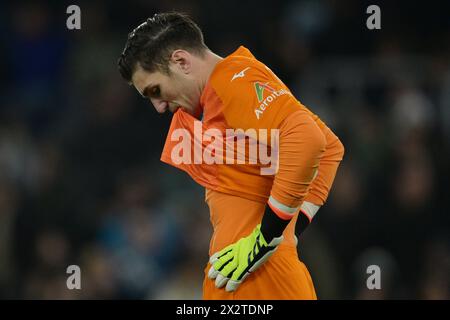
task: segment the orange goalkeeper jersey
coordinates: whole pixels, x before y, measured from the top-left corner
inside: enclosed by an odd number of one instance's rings
[[[201,106],[203,110],[202,122],[180,109],[174,114],[161,158],[162,161],[184,170],[197,182],[207,188],[265,203],[270,195],[287,206],[298,206],[304,199],[320,206],[324,203],[331,187],[336,169],[343,156],[343,147],[339,140],[323,122],[296,99],[280,79],[267,67],[256,59],[245,47],[241,46],[233,53],[218,63],[210,76],[201,97]],[[262,163],[250,164],[247,154],[245,164],[233,163],[206,163],[204,158],[200,163],[195,163],[195,146],[204,154],[213,143],[204,137],[198,137],[194,131],[200,124],[203,133],[212,128],[219,130],[226,141],[226,129],[259,130],[279,129],[281,144],[284,136],[296,131],[290,137],[296,143],[291,145],[298,149],[295,158],[284,157],[282,145],[279,149],[279,166],[276,174],[266,175],[261,174]],[[174,154],[179,152],[180,141],[191,138],[191,161],[174,161]],[[174,134],[178,129],[183,129],[184,133],[182,140],[179,134]],[[253,138],[247,137],[246,151]],[[296,119],[290,123],[286,123],[289,116]],[[271,139],[267,138],[267,143],[271,148]]]

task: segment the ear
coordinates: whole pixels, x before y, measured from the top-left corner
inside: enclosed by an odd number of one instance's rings
[[[188,74],[191,72],[192,60],[192,55],[188,52],[184,50],[180,49],[178,49],[173,52],[171,56],[170,61],[178,67],[180,71],[181,71],[186,74]]]

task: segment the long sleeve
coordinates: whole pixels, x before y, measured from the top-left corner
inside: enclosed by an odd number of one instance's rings
[[[281,217],[288,218],[296,213],[302,202],[304,211],[310,220],[321,205],[325,203],[334,180],[338,166],[343,157],[344,147],[337,137],[317,116],[302,110],[294,113],[287,117],[280,127],[279,171],[275,177],[269,200],[269,206]]]
[[[319,206],[323,205],[327,199],[339,165],[343,158],[344,152],[344,146],[336,135],[324,124],[319,119],[321,129],[326,139],[326,147],[319,164],[319,168],[317,176],[310,185],[310,189],[304,200]]]
[[[281,217],[288,218],[296,213],[300,205],[307,196],[311,185],[320,170],[320,166],[321,160],[326,149],[326,139],[322,131],[309,112],[304,108],[293,113],[284,119],[280,126],[279,155],[279,170],[275,176],[269,200],[270,207]]]

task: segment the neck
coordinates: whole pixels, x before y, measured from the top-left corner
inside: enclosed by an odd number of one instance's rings
[[[210,77],[218,62],[219,62],[224,59],[221,57],[209,50],[207,50],[205,54],[205,56],[202,60],[202,63],[201,74],[199,78],[200,80],[199,87],[200,85],[200,90],[202,93]]]

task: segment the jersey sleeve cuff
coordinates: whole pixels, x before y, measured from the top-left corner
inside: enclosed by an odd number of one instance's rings
[[[271,196],[270,195],[268,202],[268,204],[274,213],[279,217],[284,220],[290,220],[295,214],[298,211],[299,207],[289,207],[281,203]]]

